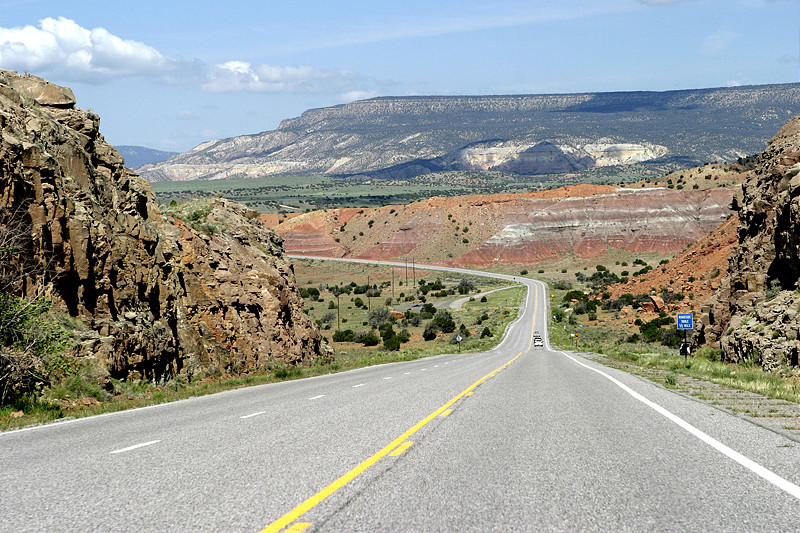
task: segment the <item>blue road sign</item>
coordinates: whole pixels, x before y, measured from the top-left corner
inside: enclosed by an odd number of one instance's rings
[[[693,330],[693,314],[677,314],[677,330]]]

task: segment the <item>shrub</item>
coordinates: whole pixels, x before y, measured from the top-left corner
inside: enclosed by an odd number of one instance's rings
[[[431,320],[426,326],[423,332],[423,339],[426,341],[430,341],[435,339],[438,333],[438,329],[435,322]]]
[[[433,320],[436,325],[441,332],[446,333],[451,333],[456,330],[456,325],[454,321],[450,312],[445,310],[439,310],[434,316]]]
[[[385,339],[383,343],[384,348],[389,351],[399,351],[401,346],[401,341],[397,335],[394,335]]]
[[[355,341],[361,343],[365,346],[375,346],[379,344],[381,339],[376,335],[374,331],[370,330],[370,331],[355,336]]]
[[[385,307],[376,307],[369,311],[367,316],[368,322],[371,327],[378,327],[391,321],[391,315],[389,309]]]
[[[338,330],[333,334],[332,339],[335,342],[353,342],[355,339],[355,335],[352,329],[347,329],[345,330]]]
[[[481,332],[480,337],[481,338],[492,337],[493,335],[491,331],[487,325]]]
[[[409,341],[410,339],[410,334],[408,330],[406,329],[402,329],[396,336],[400,343],[405,343]]]
[[[5,294],[0,294],[0,406],[36,390],[43,385],[49,384],[51,377],[51,357],[65,350],[71,343],[71,334],[55,321],[46,317],[52,303],[44,297],[28,300]]]

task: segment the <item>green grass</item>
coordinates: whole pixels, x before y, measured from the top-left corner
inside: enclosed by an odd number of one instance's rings
[[[625,165],[612,167],[600,167],[566,175],[519,175],[500,172],[460,171],[436,172],[405,180],[386,180],[354,176],[350,177],[311,175],[287,175],[240,179],[155,182],[151,184],[159,203],[181,202],[193,199],[220,196],[238,201],[261,212],[286,212],[343,207],[375,207],[392,204],[404,204],[434,196],[450,197],[467,195],[524,192],[547,189],[578,183],[606,183],[635,182],[647,177],[660,176],[664,171],[656,171],[646,165]]]
[[[632,331],[612,330],[608,325],[596,327],[585,321],[584,315],[576,325],[564,327],[565,323],[551,323],[551,343],[566,349],[602,354],[611,360],[624,363],[626,369],[674,388],[679,374],[734,389],[752,392],[769,398],[780,399],[800,404],[800,376],[795,369],[787,367],[775,372],[766,372],[759,366],[751,363],[739,364],[721,361],[719,351],[701,347],[693,356],[686,359],[675,349],[652,343],[628,343],[623,341]],[[552,300],[553,307],[561,302],[564,291],[550,289],[555,296]],[[579,333],[578,341],[570,337],[570,333]]]

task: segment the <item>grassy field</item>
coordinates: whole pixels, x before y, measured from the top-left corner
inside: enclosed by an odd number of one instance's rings
[[[336,297],[322,287],[318,300],[305,300],[305,310],[319,324],[323,334],[336,351],[336,362],[344,369],[382,362],[413,359],[442,353],[458,351],[473,352],[490,348],[498,342],[507,324],[516,318],[519,305],[524,295],[524,287],[493,279],[417,269],[413,272],[402,267],[388,267],[326,261],[296,260],[294,264],[299,288],[371,284],[381,288],[381,295],[367,299],[364,295],[347,294]],[[448,309],[458,332],[462,324],[467,332],[459,346],[449,343],[453,333],[440,332],[434,340],[423,340],[423,332],[431,318],[397,320],[393,325],[395,329],[408,331],[409,338],[396,353],[386,351],[380,346],[369,347],[357,342],[332,342],[332,336],[337,329],[367,332],[371,328],[369,321],[370,310],[376,308],[402,309],[413,304],[448,302],[460,298],[470,298],[461,309]],[[467,295],[453,291],[465,278],[474,283],[474,288]],[[435,285],[438,280],[445,288],[422,295],[421,287]],[[483,299],[478,294],[504,287],[512,288],[487,294]],[[486,327],[492,335],[480,337]],[[355,305],[359,297],[366,305]],[[392,292],[392,278],[395,284]]]
[[[242,203],[262,213],[288,212],[345,207],[376,207],[386,205],[404,204],[434,196],[455,196],[536,191],[580,183],[628,183],[661,176],[673,166],[657,169],[643,165],[592,168],[578,173],[545,175],[521,175],[498,172],[436,172],[405,180],[384,180],[357,176],[347,177],[308,175],[271,176],[258,178],[202,181],[156,182],[151,184],[159,203],[164,204],[211,196],[222,196]]]

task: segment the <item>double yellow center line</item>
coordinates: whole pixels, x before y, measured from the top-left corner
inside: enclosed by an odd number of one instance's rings
[[[434,419],[450,408],[454,404],[463,397],[471,395],[476,387],[506,368],[519,358],[525,352],[521,352],[504,364],[478,380],[438,409],[416,424],[375,454],[367,459],[314,495],[263,529],[260,533],[277,533],[289,525],[351,481],[387,455],[398,455],[411,446],[406,440]],[[297,522],[285,533],[302,531],[312,524],[307,522]],[[538,285],[535,298],[533,324],[529,349],[532,345],[538,306]],[[392,454],[400,445],[404,445],[398,453]]]

